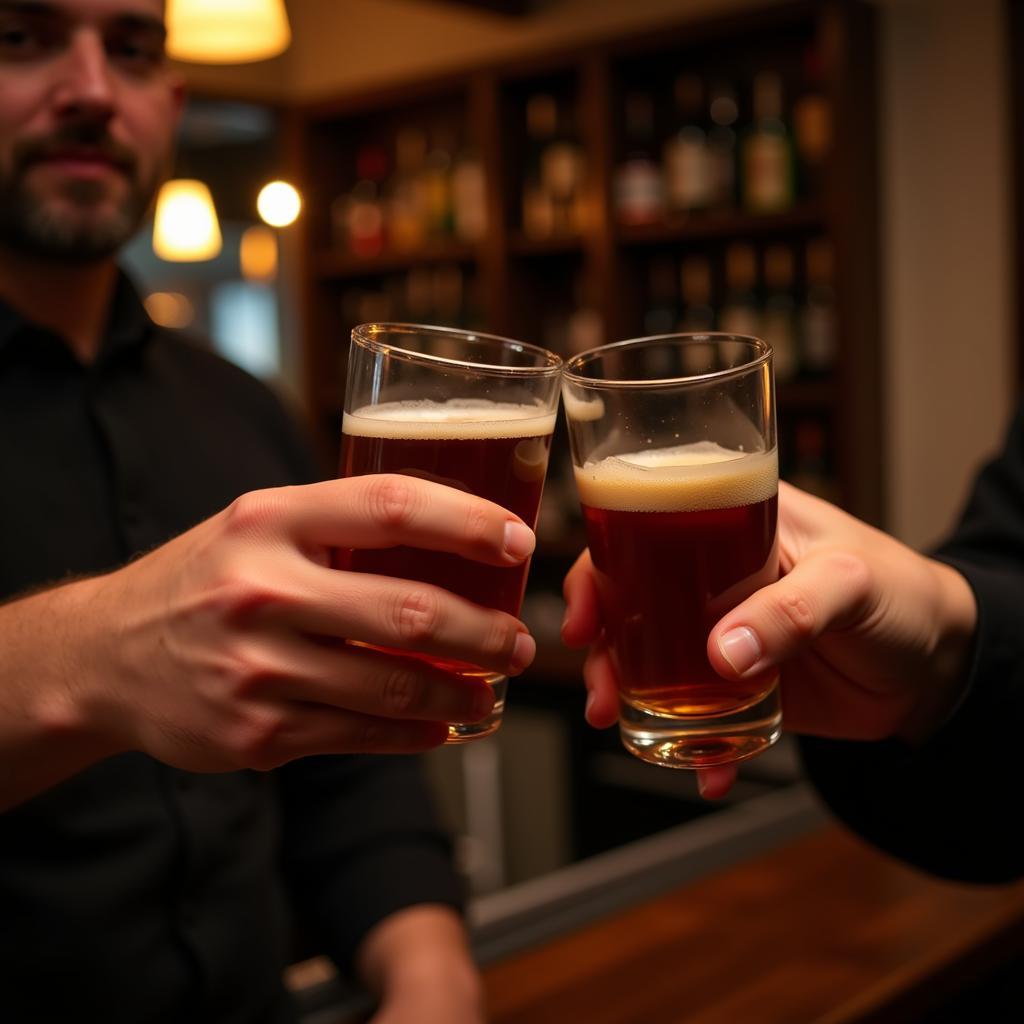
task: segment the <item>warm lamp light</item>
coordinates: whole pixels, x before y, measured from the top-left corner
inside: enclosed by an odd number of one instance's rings
[[[295,187],[284,181],[272,181],[263,187],[257,198],[257,209],[262,219],[272,227],[286,227],[295,221],[301,209],[301,198]]]
[[[164,183],[157,200],[153,234],[153,248],[156,255],[165,261],[189,262],[213,259],[220,253],[222,244],[219,225],[209,189],[204,182],[191,179],[175,179]]]
[[[289,46],[291,34],[283,0],[169,0],[167,8],[167,53],[177,60],[205,63],[241,63],[265,59],[278,55]]]
[[[245,280],[255,282],[271,282],[277,274],[278,257],[277,237],[269,228],[259,225],[254,225],[244,231],[241,238],[239,256],[242,275]]]
[[[151,319],[158,325],[168,328],[179,329],[189,326],[194,319],[195,311],[192,302],[184,294],[176,292],[153,292],[144,299],[144,306]]]

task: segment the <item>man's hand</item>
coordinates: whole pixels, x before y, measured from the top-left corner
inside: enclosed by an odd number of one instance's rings
[[[418,751],[443,743],[448,722],[481,720],[494,704],[488,685],[434,671],[423,662],[346,645],[344,640],[467,662],[498,673],[518,674],[534,657],[535,644],[520,621],[426,584],[330,569],[330,549],[403,545],[440,550],[496,565],[515,566],[533,551],[534,535],[521,521],[495,504],[457,490],[406,476],[379,475],[249,493],[210,519],[117,572],[68,585],[0,608],[0,634],[13,641],[0,654],[0,741],[0,748],[26,756],[17,789],[31,790],[34,771],[45,786],[76,769],[46,765],[46,741],[80,750],[83,763],[118,751],[141,750],[171,765],[197,771],[268,769],[299,756],[329,753]],[[17,794],[0,792],[0,807]]]
[[[470,955],[463,925],[455,912],[443,906],[423,905],[408,908],[386,918],[371,930],[358,952],[358,968],[367,985],[381,998],[380,1007],[370,1024],[484,1024],[482,984]]]
[[[928,737],[957,703],[977,615],[973,594],[963,577],[953,569],[921,555],[827,503],[783,483],[779,497],[780,580],[753,595],[718,621],[707,641],[707,657],[723,678],[739,678],[782,667],[783,722],[788,730],[843,739],[872,740],[897,736],[914,743]],[[569,647],[592,645],[584,671],[588,694],[587,719],[596,728],[614,724],[618,708],[613,665],[601,638],[600,613],[589,555],[586,551],[566,577],[564,591],[568,607],[562,635]],[[736,774],[732,767],[700,771],[701,792],[708,797],[724,796]]]

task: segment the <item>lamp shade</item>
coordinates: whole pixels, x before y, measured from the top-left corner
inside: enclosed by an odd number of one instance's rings
[[[288,47],[291,39],[290,28],[283,0],[168,0],[166,21],[168,30],[167,53],[174,59],[202,63],[241,63],[265,59],[278,55]]]
[[[153,235],[153,248],[156,255],[166,261],[189,262],[213,259],[220,253],[222,245],[221,232],[210,192],[206,184],[195,179],[173,179],[163,184],[157,199]]]

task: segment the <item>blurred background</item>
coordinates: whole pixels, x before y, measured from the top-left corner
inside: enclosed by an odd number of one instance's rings
[[[759,0],[286,0],[291,42],[273,58],[224,66],[209,52],[180,65],[191,87],[175,178],[207,185],[216,220],[203,202],[145,228],[127,253],[154,320],[207,336],[222,353],[280,389],[307,423],[331,472],[336,464],[348,336],[356,322],[393,319],[487,329],[570,353],[618,338],[671,331],[719,329],[764,335],[776,348],[781,465],[787,478],[920,546],[936,540],[954,518],[972,472],[999,442],[1018,384],[1018,156],[1013,147],[1020,89],[1013,75],[1023,38],[1015,6],[999,0],[832,0],[778,3]],[[627,757],[613,732],[599,735],[582,724],[581,658],[558,647],[561,577],[584,544],[562,431],[546,492],[525,615],[539,642],[538,663],[512,687],[506,722],[496,739],[432,756],[437,793],[459,835],[460,861],[475,893],[487,894],[719,810],[698,800],[689,774],[660,772]],[[799,783],[799,765],[784,743],[747,767],[731,801],[741,803]]]

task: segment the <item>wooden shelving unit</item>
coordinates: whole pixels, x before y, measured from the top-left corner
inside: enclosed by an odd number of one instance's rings
[[[303,229],[306,368],[309,406],[326,452],[337,448],[347,339],[359,289],[401,291],[403,273],[456,266],[468,298],[461,324],[544,344],[548,339],[546,319],[554,308],[571,308],[581,289],[599,314],[605,340],[643,335],[644,280],[652,259],[704,252],[716,260],[732,241],[800,246],[815,237],[827,237],[833,249],[839,356],[827,378],[787,380],[779,389],[780,433],[785,464],[788,418],[815,416],[828,436],[830,469],[837,497],[845,507],[869,521],[881,522],[883,502],[876,144],[875,13],[863,0],[824,0],[787,4],[540,55],[528,59],[323,102],[296,111],[291,128],[296,177],[304,182],[309,200]],[[636,82],[656,92],[683,66],[746,78],[765,63],[788,75],[806,46],[814,45],[822,57],[822,81],[835,135],[819,192],[782,212],[757,216],[737,211],[696,213],[638,227],[617,223],[614,201],[615,170],[622,157],[622,97]],[[339,248],[332,226],[332,203],[355,183],[355,149],[368,140],[387,146],[407,124],[447,134],[474,148],[484,167],[487,229],[480,241],[435,240],[412,252],[386,251],[363,258]],[[523,108],[536,91],[550,92],[571,113],[575,134],[587,157],[581,229],[540,239],[525,234],[519,215],[526,153]],[[556,536],[549,550],[565,555]]]

